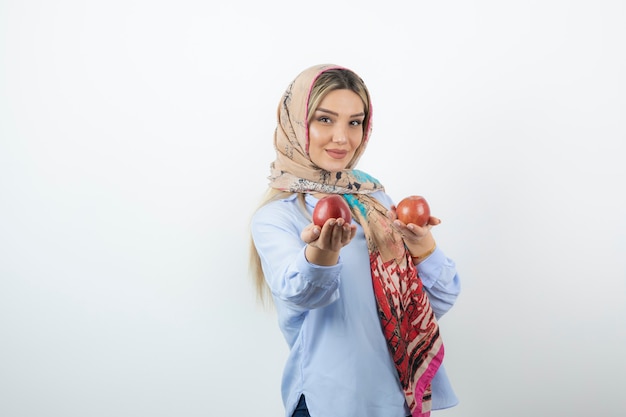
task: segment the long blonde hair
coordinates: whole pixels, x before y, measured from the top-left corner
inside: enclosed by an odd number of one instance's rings
[[[363,100],[365,117],[363,125],[364,131],[370,127],[371,106],[369,94],[366,86],[360,77],[351,70],[343,68],[332,68],[321,73],[315,80],[308,97],[307,128],[319,104],[327,94],[334,90],[345,89],[355,92]],[[271,294],[263,272],[260,258],[252,237],[250,235],[249,256],[249,266],[256,290],[258,300],[264,305],[268,305],[271,300]],[[289,197],[294,193],[273,188],[268,188],[257,209],[271,202]],[[304,194],[298,193],[299,205],[304,214],[308,216],[304,199]],[[360,153],[358,149],[352,161],[347,165],[351,168]]]

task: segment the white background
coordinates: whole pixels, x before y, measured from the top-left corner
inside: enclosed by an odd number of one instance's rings
[[[458,264],[464,290],[455,308],[441,322],[447,350],[446,366],[462,404],[432,416],[450,417],[519,416],[623,416],[626,411],[626,163],[626,4],[622,1],[336,1],[300,2],[281,0],[236,2],[117,0],[104,2],[0,0],[0,415],[4,417],[257,416],[281,416],[280,378],[287,351],[272,312],[257,306],[247,268],[248,220],[267,185],[277,104],[285,87],[304,67],[331,62],[355,69],[370,87],[374,105],[374,134],[359,167],[381,180],[396,201],[409,194],[423,194],[443,223],[434,230],[439,244]]]

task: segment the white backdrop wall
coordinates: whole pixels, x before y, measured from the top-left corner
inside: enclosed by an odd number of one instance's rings
[[[424,2],[323,1],[307,3],[274,0],[238,2],[116,0],[108,2],[5,0],[0,1],[0,411],[3,417],[47,416],[79,417],[282,415],[279,382],[287,350],[272,313],[257,306],[247,267],[247,222],[267,184],[276,109],[282,91],[299,71],[315,63],[337,63],[355,69],[370,86],[375,112],[373,138],[359,167],[380,179],[396,200],[413,193],[426,196],[443,223],[434,230],[439,243],[458,264],[464,288],[457,305],[441,322],[447,350],[446,365],[462,404],[434,415],[443,417],[526,416],[624,416],[626,408],[626,210],[624,147],[626,140],[626,3],[619,1],[460,1]]]

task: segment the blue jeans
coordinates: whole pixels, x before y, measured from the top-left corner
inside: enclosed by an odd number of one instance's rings
[[[308,411],[308,409],[306,404],[304,395],[302,394],[300,398],[296,408],[293,414],[292,413],[292,417],[311,417]],[[412,416],[408,416],[406,417],[410,417]]]
[[[294,412],[291,417],[311,417],[308,411],[307,405],[306,404],[304,395],[301,395],[300,399]]]

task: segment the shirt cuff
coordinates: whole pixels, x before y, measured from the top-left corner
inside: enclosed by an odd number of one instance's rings
[[[442,267],[448,263],[449,261],[443,251],[437,247],[433,253],[425,259],[416,265],[419,277],[426,288],[430,288],[437,282],[441,275]]]
[[[296,259],[295,268],[301,275],[304,280],[314,286],[327,289],[336,288],[342,267],[342,260],[340,256],[337,264],[330,266],[322,266],[311,263],[307,260],[305,255],[306,245],[305,245]]]

